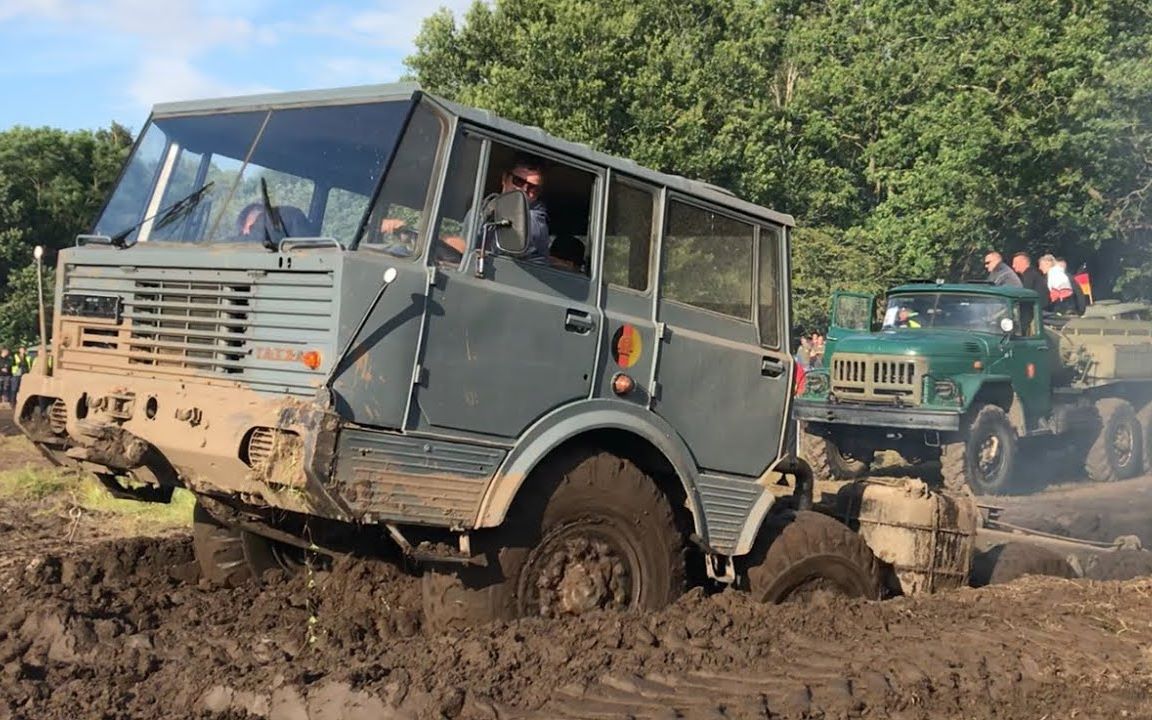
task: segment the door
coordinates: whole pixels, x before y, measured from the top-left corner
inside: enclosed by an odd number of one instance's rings
[[[523,187],[515,183],[517,168],[526,165],[543,170],[527,193],[534,205],[546,210],[549,248],[580,248],[586,257],[600,175],[553,159],[546,164],[495,140],[487,140],[487,168],[476,148],[481,139],[461,143],[449,171],[449,183],[465,184],[473,192],[462,192],[446,186],[442,214],[443,225],[463,229],[470,238],[462,264],[438,267],[428,296],[424,338],[409,428],[442,434],[478,434],[497,439],[515,439],[535,421],[556,408],[591,395],[596,354],[604,324],[585,262],[576,257],[521,260],[485,248],[482,273],[475,222],[460,199]]]
[[[759,231],[756,225],[672,198],[666,210],[662,246],[662,270],[658,316],[666,328],[657,366],[659,393],[654,409],[681,433],[702,470],[757,477],[780,455],[790,394],[792,356],[780,345],[783,284],[776,274],[782,265],[779,230]],[[758,319],[768,332],[762,343]]]
[[[1058,346],[1053,352],[1049,342],[1058,342],[1055,337],[1049,340],[1039,319],[1038,305],[1035,301],[1023,300],[1014,303],[1013,317],[1014,321],[1013,332],[1007,340],[1011,345],[1011,355],[1007,363],[1008,371],[1012,379],[1013,388],[1023,405],[1026,422],[1029,429],[1035,428],[1040,418],[1046,417],[1051,412],[1052,361],[1059,356]]]
[[[603,249],[602,275],[604,288],[605,328],[598,370],[599,396],[618,399],[647,407],[651,407],[657,343],[652,266],[658,193],[655,189],[631,178],[613,173],[609,181]],[[613,389],[614,378],[622,374],[632,379],[635,388],[620,396]]]

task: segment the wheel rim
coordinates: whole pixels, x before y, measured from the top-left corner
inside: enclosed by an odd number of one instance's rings
[[[641,587],[639,557],[628,537],[617,528],[602,522],[583,521],[562,526],[550,532],[538,546],[530,552],[521,575],[519,593],[522,615],[552,617],[581,614],[601,609],[620,610],[635,606],[639,601]]]
[[[977,473],[984,484],[995,485],[1002,471],[1004,455],[1001,441],[999,437],[993,434],[986,437],[976,446],[975,463]]]
[[[1117,468],[1126,468],[1132,460],[1134,447],[1134,434],[1130,424],[1124,423],[1118,427],[1112,439],[1111,443]]]

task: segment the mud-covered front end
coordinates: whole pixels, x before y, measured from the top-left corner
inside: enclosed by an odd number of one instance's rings
[[[51,458],[95,473],[111,486],[144,498],[158,489],[177,486],[258,506],[270,506],[338,519],[347,518],[347,505],[325,485],[338,423],[321,388],[339,349],[340,308],[339,291],[345,261],[341,252],[270,253],[263,249],[229,250],[134,248],[81,247],[62,252],[59,263],[52,363],[42,363],[23,381],[15,415],[20,428]]]

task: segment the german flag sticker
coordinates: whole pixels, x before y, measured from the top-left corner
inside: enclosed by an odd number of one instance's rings
[[[631,368],[638,362],[642,354],[642,344],[641,335],[635,326],[625,323],[614,334],[612,346],[614,358],[617,365],[623,368]]]

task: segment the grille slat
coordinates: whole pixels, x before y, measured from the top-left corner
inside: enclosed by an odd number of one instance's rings
[[[922,399],[922,383],[926,368],[926,361],[922,358],[888,358],[877,356],[836,353],[832,360],[832,392],[842,399],[866,402],[887,402],[901,401],[919,404]]]

